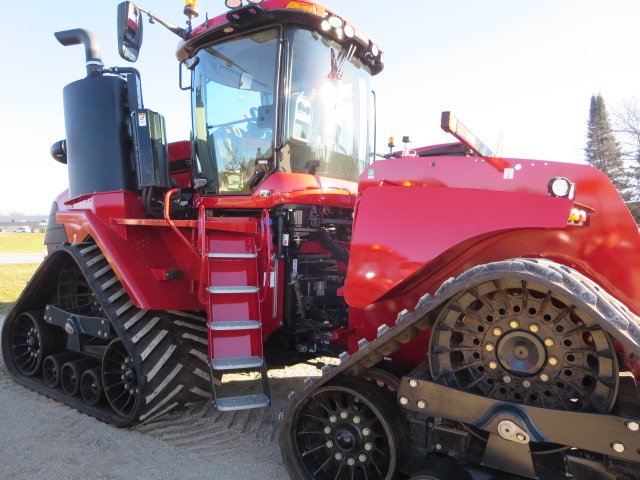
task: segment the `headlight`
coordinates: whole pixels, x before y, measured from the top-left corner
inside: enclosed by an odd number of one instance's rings
[[[567,179],[563,177],[554,177],[549,181],[548,186],[548,190],[549,194],[556,197],[569,198],[573,198],[574,193],[575,189],[575,184],[572,183]]]

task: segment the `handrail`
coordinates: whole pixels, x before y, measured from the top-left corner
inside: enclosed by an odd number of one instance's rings
[[[267,258],[267,263],[266,270],[268,282],[270,282],[270,278],[273,260],[272,257],[273,256],[272,249],[272,243],[268,237],[270,229],[270,217],[267,209],[263,209],[260,218],[260,224],[262,231],[260,242],[260,246],[258,247],[258,251],[262,250],[266,244]],[[259,299],[260,302],[264,302],[266,299],[267,284],[261,292]]]
[[[190,241],[185,238],[179,230],[173,221],[170,217],[170,205],[171,197],[176,194],[180,194],[180,189],[170,189],[165,195],[164,212],[164,219],[167,223],[183,242],[200,258],[200,254]]]

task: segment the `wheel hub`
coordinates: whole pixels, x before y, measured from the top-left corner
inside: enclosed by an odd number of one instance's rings
[[[523,330],[516,330],[503,335],[498,339],[496,352],[498,361],[503,368],[508,371],[515,374],[524,376],[529,375],[535,375],[543,367],[547,357],[547,353],[542,340],[535,335]]]
[[[351,431],[353,427],[350,425],[342,425],[338,430],[335,437],[335,442],[337,446],[345,452],[349,452],[353,450],[356,445],[357,439],[355,434]]]

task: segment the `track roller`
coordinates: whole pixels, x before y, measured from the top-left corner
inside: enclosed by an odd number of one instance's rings
[[[80,380],[85,370],[95,367],[96,363],[94,360],[86,358],[65,363],[60,370],[60,382],[62,390],[69,396],[76,396],[80,391]]]
[[[53,355],[50,355],[44,359],[43,366],[43,379],[46,385],[52,388],[56,388],[60,386],[60,376],[62,367],[65,363],[76,360],[78,359],[78,355],[71,352],[66,352]]]
[[[87,404],[93,406],[99,404],[103,397],[104,392],[101,375],[102,370],[99,366],[91,369],[85,370],[81,377],[80,384],[80,392],[83,399]]]

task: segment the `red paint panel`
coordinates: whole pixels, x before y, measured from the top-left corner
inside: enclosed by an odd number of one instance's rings
[[[358,215],[353,237],[345,294],[345,298],[351,306],[364,307],[374,302],[388,291],[413,274],[424,265],[454,246],[474,237],[509,229],[552,227],[558,229],[566,226],[568,215],[573,204],[570,200],[516,193],[499,192],[482,190],[417,187],[371,187],[364,191],[358,209]]]

